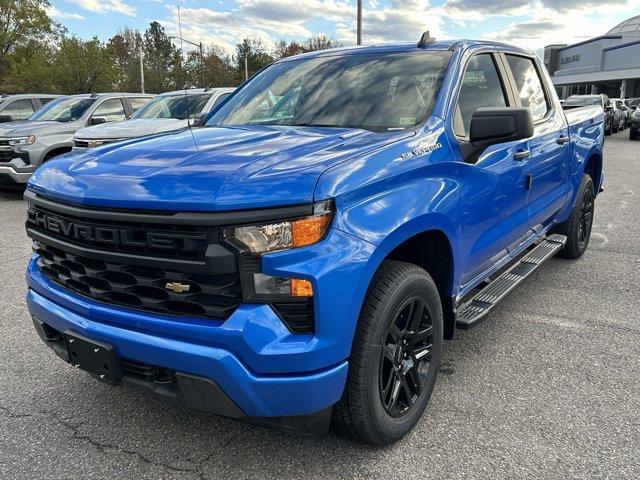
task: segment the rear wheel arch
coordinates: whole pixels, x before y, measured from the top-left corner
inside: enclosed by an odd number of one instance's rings
[[[602,170],[603,166],[602,160],[602,156],[597,153],[593,153],[588,159],[585,164],[584,173],[590,176],[592,180],[596,190],[596,195],[598,194],[598,190],[601,185]]]

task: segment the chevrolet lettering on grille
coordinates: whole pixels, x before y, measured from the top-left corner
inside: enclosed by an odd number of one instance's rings
[[[167,233],[147,231],[139,231],[129,228],[120,228],[87,224],[77,222],[40,211],[31,210],[29,216],[28,223],[53,234],[80,241],[94,242],[112,246],[145,247],[163,250],[172,250],[179,249],[186,252],[197,251],[198,243],[206,239],[206,234]]]

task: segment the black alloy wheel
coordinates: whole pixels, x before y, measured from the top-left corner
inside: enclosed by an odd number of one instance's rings
[[[380,395],[385,411],[391,416],[397,418],[406,414],[413,407],[423,390],[429,372],[433,341],[434,327],[424,300],[418,296],[408,300],[399,308],[389,326],[382,348],[379,371],[379,385]]]
[[[578,238],[578,244],[580,248],[584,248],[590,237],[593,222],[594,202],[593,193],[591,189],[585,189],[582,196],[581,211]]]

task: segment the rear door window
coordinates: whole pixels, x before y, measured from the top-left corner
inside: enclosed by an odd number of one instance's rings
[[[32,104],[31,99],[27,98],[16,100],[10,103],[4,108],[0,112],[1,115],[7,115],[11,116],[13,120],[25,120],[34,113],[34,109]]]
[[[543,85],[543,81],[535,65],[533,59],[514,55],[506,55],[507,60],[515,81],[520,100],[523,107],[529,108],[533,117],[534,121],[544,118],[549,110],[549,103],[547,99]]]

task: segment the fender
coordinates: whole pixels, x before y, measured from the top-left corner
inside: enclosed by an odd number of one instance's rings
[[[557,223],[561,223],[569,217],[575,203],[580,183],[587,167],[591,159],[596,159],[595,171],[591,172],[594,176],[595,195],[597,196],[602,186],[603,180],[602,163],[603,153],[604,135],[602,127],[604,120],[604,116],[602,116],[599,122],[589,123],[583,120],[579,123],[574,124],[569,126],[569,134],[573,139],[580,138],[581,142],[572,141],[571,146],[572,150],[569,165],[568,191],[567,202],[565,206],[558,215],[557,219]]]

